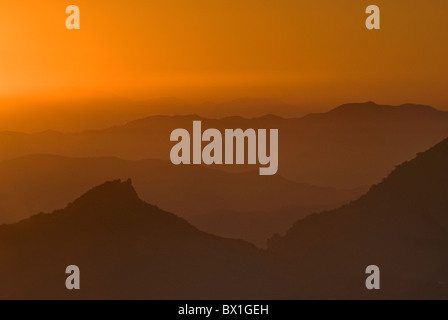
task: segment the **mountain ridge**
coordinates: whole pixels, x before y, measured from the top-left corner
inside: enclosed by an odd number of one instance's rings
[[[352,112],[364,112],[368,111],[379,112],[405,112],[410,110],[418,112],[441,112],[446,113],[446,111],[439,110],[431,106],[419,104],[407,103],[395,106],[391,105],[381,105],[371,101],[363,103],[347,103],[339,106],[327,112],[327,114],[337,113]]]
[[[238,117],[202,120],[202,129],[214,128],[221,130],[230,128],[279,129],[279,173],[286,178],[300,183],[341,188],[350,188],[377,183],[398,164],[411,158],[414,154],[431,146],[448,136],[448,111],[438,111],[426,106],[406,104],[396,107],[365,103],[363,104],[347,104],[326,113],[312,114],[299,118],[285,119],[273,116],[266,116],[250,119]],[[169,160],[170,151],[173,145],[169,138],[172,130],[179,128],[191,130],[193,121],[206,118],[191,116],[162,116],[145,118],[103,130],[66,133],[49,132],[37,134],[0,134],[0,159],[14,158],[28,154],[47,153],[75,157],[114,156],[128,160],[157,159]],[[248,165],[214,165],[213,168],[223,171],[232,172],[250,171],[256,167]],[[374,112],[362,112],[370,108]]]
[[[121,124],[115,125],[100,129],[92,129],[77,131],[66,132],[52,129],[40,131],[33,133],[26,133],[19,131],[14,131],[10,130],[0,131],[0,134],[34,135],[45,134],[72,134],[93,133],[105,131],[114,130],[118,128],[140,124],[146,121],[158,121],[162,119],[165,120],[185,119],[189,121],[198,120],[227,120],[236,119],[246,121],[266,119],[297,121],[301,119],[316,115],[324,115],[357,111],[361,112],[366,110],[381,111],[387,110],[390,111],[404,111],[409,110],[438,112],[444,114],[448,114],[448,111],[438,109],[428,105],[410,103],[406,103],[399,105],[378,104],[372,101],[358,103],[356,102],[342,104],[325,112],[313,113],[309,113],[299,117],[286,117],[277,115],[273,113],[268,113],[257,116],[231,116],[213,117],[201,115],[197,113],[170,115],[152,115],[125,122]]]
[[[64,208],[49,214],[39,214],[15,224],[0,226],[0,297],[6,299],[14,298],[103,299],[368,299],[439,299],[448,297],[448,172],[445,167],[448,160],[448,138],[400,165],[359,199],[336,209],[313,214],[296,222],[284,236],[273,236],[267,250],[262,250],[244,241],[217,237],[198,230],[183,219],[142,201],[129,180],[109,181],[91,189]],[[65,266],[73,264],[80,265],[84,288],[78,292],[70,292],[63,287]],[[381,271],[381,290],[367,290],[365,268],[370,265],[377,265]]]
[[[301,271],[314,267],[316,271],[310,272],[309,284],[303,285],[311,292],[325,291],[323,283],[327,282],[331,286],[346,282],[348,290],[338,293],[345,298],[382,298],[419,299],[437,298],[448,296],[448,199],[448,172],[445,167],[448,160],[448,138],[426,151],[418,154],[415,158],[400,165],[378,184],[373,186],[364,196],[339,208],[310,215],[297,221],[284,236],[274,236],[268,243],[268,249],[271,253],[283,257]],[[349,287],[363,281],[362,274],[367,265],[379,265],[387,287],[373,293],[361,287]],[[326,292],[325,298],[335,298],[335,293]]]
[[[150,159],[133,161],[112,157],[78,157],[74,158],[57,155],[40,154],[0,161],[0,207],[0,223],[11,223],[41,211],[47,212],[61,208],[73,199],[78,197],[89,187],[110,180],[131,178],[142,199],[167,211],[176,213],[204,230],[223,236],[242,238],[265,247],[265,240],[274,232],[282,233],[295,219],[317,210],[333,208],[361,195],[366,188],[342,190],[297,183],[284,178],[279,175],[266,178],[260,177],[256,171],[236,173],[229,173],[202,166],[175,166],[165,160]],[[253,226],[247,231],[241,228],[237,232],[233,225],[241,223],[240,217],[252,216],[244,221]],[[274,216],[270,212],[284,211],[284,208],[293,206],[299,208],[294,212],[288,210],[291,214]],[[209,215],[220,209],[221,215],[210,221]],[[238,216],[230,215],[234,211],[241,212]],[[256,211],[257,215],[249,214]]]
[[[218,237],[198,230],[183,219],[140,200],[130,181],[114,180],[93,188],[64,208],[48,214],[41,213],[15,224],[0,226],[0,298],[7,299],[186,299],[230,298],[235,296],[244,299],[272,296],[267,287],[279,287],[268,271],[269,262],[261,250],[246,242]],[[81,268],[82,290],[69,291],[64,288],[64,272],[66,267],[73,264]],[[247,270],[251,270],[252,274],[248,275]],[[236,269],[235,262],[240,266]]]

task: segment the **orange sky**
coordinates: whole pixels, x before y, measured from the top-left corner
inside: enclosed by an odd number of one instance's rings
[[[409,102],[430,104],[442,109],[448,108],[448,96],[446,88],[448,84],[448,44],[446,40],[448,0],[383,0],[367,1],[341,0],[337,1],[323,0],[129,0],[125,1],[109,0],[74,0],[68,3],[51,0],[1,1],[0,6],[0,94],[9,102],[17,98],[27,98],[27,106],[19,110],[30,110],[33,99],[62,99],[80,96],[111,95],[135,99],[173,97],[195,101],[234,99],[238,97],[275,97],[286,101],[317,106],[315,110],[328,109],[343,102],[372,100],[382,103],[395,104]],[[379,5],[382,16],[382,31],[370,31],[365,28],[365,8],[371,4]],[[71,4],[79,5],[81,12],[81,31],[65,30],[65,7]],[[10,103],[2,103],[1,117],[14,112]]]

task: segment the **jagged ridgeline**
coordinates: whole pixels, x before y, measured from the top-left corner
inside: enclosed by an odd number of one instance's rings
[[[373,299],[446,298],[448,278],[448,142],[447,139],[414,159],[399,166],[383,181],[358,200],[336,210],[314,214],[297,222],[285,236],[271,238],[268,250],[260,250],[245,242],[216,237],[198,230],[182,219],[140,200],[130,181],[122,182],[118,181],[108,182],[91,190],[65,208],[49,214],[38,214],[17,224],[0,226],[0,298],[99,298],[205,299],[280,298],[369,298]],[[81,268],[81,290],[69,291],[65,289],[65,268],[73,263]],[[381,290],[365,290],[365,267],[374,264],[381,268]]]
[[[269,250],[278,256],[287,259],[294,270],[305,277],[301,287],[297,289],[296,296],[306,296],[309,292],[315,297],[344,298],[448,298],[448,140],[444,140],[426,152],[420,154],[414,159],[400,165],[386,178],[379,184],[372,187],[369,192],[358,200],[338,209],[311,215],[297,222],[284,237],[271,239],[269,243]],[[376,292],[368,292],[363,285],[366,277],[363,271],[371,264],[380,266],[382,288]]]

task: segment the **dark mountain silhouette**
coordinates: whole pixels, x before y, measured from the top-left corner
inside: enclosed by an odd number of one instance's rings
[[[307,276],[295,296],[330,298],[448,298],[448,138],[414,159],[399,166],[385,179],[379,184],[372,187],[369,192],[358,200],[338,209],[309,216],[297,222],[284,237],[275,237],[269,241],[270,252],[287,260],[299,274]],[[376,265],[380,267],[382,284],[381,290],[369,291],[364,288],[365,268],[369,265]]]
[[[12,223],[28,217],[37,212],[50,212],[61,207],[84,192],[88,188],[108,180],[131,177],[144,200],[157,205],[166,210],[185,217],[203,230],[224,236],[245,239],[262,246],[273,233],[283,233],[297,219],[315,211],[334,208],[358,197],[363,193],[363,189],[349,190],[337,190],[292,182],[278,175],[266,177],[259,176],[257,172],[237,173],[227,173],[200,166],[175,166],[166,161],[154,160],[128,161],[110,157],[92,158],[72,158],[49,155],[33,155],[0,162],[0,223]],[[295,210],[287,209],[294,206]],[[234,215],[235,210],[240,213]]]
[[[287,290],[288,286],[277,278],[275,268],[263,252],[246,242],[221,238],[199,231],[182,219],[140,200],[129,180],[127,182],[113,181],[94,188],[66,207],[51,214],[38,214],[17,224],[0,226],[0,299],[138,299],[198,299],[233,298],[244,299],[277,297]],[[77,265],[81,271],[81,291],[70,291],[65,288],[65,268],[69,265]]]
[[[45,153],[80,157],[103,156],[115,156],[125,159],[138,160],[151,158],[168,160],[172,144],[169,140],[170,132],[177,128],[185,128],[191,130],[193,120],[202,120],[204,130],[208,128],[217,128],[223,130],[227,128],[279,128],[279,173],[287,179],[309,184],[342,188],[350,188],[377,183],[398,164],[411,158],[419,151],[426,149],[448,136],[448,112],[440,111],[427,106],[407,104],[399,106],[384,106],[369,102],[343,105],[326,113],[308,115],[301,118],[286,119],[271,115],[250,119],[238,117],[230,117],[219,119],[207,119],[196,115],[180,116],[153,116],[130,122],[122,126],[117,126],[102,130],[94,130],[77,133],[61,133],[50,131],[34,134],[25,134],[6,132],[0,133],[0,159],[12,158],[37,153]],[[239,171],[256,170],[258,166],[220,166],[215,169],[230,171]]]
[[[270,240],[267,252],[245,242],[217,237],[200,231],[182,219],[140,200],[130,182],[112,181],[94,188],[66,207],[51,214],[39,214],[15,224],[0,226],[0,298],[45,299],[132,299],[277,299],[322,298],[345,299],[431,299],[448,297],[448,172],[445,167],[448,160],[448,138],[414,159],[397,167],[390,175],[359,199],[338,209],[311,215],[298,221],[283,237],[275,236]],[[81,269],[81,291],[69,291],[64,288],[66,265],[78,265]],[[378,265],[381,271],[381,290],[368,291],[364,285],[366,277],[365,270],[368,265]]]

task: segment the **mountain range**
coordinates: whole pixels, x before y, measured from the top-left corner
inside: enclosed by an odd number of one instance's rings
[[[131,178],[144,200],[186,218],[204,230],[218,235],[248,240],[260,246],[265,246],[267,238],[274,233],[283,233],[297,219],[315,211],[337,207],[360,196],[366,189],[339,190],[297,183],[278,176],[260,177],[257,172],[228,173],[201,166],[174,166],[170,162],[161,160],[146,160],[132,161],[109,157],[83,158],[73,158],[51,155],[31,155],[0,162],[0,224],[16,222],[28,217],[37,212],[49,212],[60,208],[92,186],[109,180]]]
[[[398,164],[411,158],[418,152],[426,149],[448,136],[448,112],[440,111],[428,106],[408,104],[397,106],[385,106],[368,102],[343,105],[325,113],[312,114],[299,118],[286,119],[271,115],[248,119],[240,117],[230,117],[219,119],[207,119],[196,115],[178,116],[153,116],[130,122],[124,125],[100,130],[94,130],[72,133],[49,131],[33,134],[10,132],[0,132],[0,159],[8,159],[33,154],[54,154],[72,157],[86,157],[113,156],[130,160],[154,159],[169,160],[170,149],[173,145],[169,140],[170,132],[177,128],[191,129],[193,120],[202,120],[203,129],[216,128],[222,130],[229,128],[279,128],[279,174],[288,179],[301,183],[339,188],[355,188],[361,186],[369,186],[378,182]],[[257,169],[253,166],[235,165],[216,165],[214,169],[239,172]]]
[[[0,297],[79,299],[83,298],[194,299],[317,299],[431,299],[448,297],[448,170],[448,138],[427,151],[400,165],[359,199],[337,209],[313,214],[297,221],[284,236],[277,235],[270,239],[267,250],[258,249],[244,241],[221,238],[199,231],[183,219],[140,200],[129,180],[107,182],[89,191],[63,209],[47,214],[42,213],[15,224],[0,226]],[[81,291],[69,291],[64,288],[65,266],[76,264],[81,268]],[[369,291],[365,287],[365,268],[370,265],[377,265],[381,271],[381,289]]]

